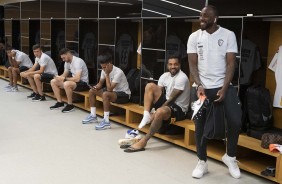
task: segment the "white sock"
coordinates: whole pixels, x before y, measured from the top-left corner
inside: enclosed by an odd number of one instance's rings
[[[109,116],[110,112],[104,112],[104,120],[107,122],[109,122]]]
[[[96,107],[92,107],[90,108],[91,110],[91,115],[95,117],[96,117]]]
[[[138,127],[140,130],[142,128],[151,121],[151,116],[149,112],[150,111],[144,111],[142,120],[141,121]]]

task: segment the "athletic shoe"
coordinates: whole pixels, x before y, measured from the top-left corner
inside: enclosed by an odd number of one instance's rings
[[[199,179],[203,177],[203,175],[207,173],[208,171],[208,164],[205,162],[207,161],[199,160],[196,167],[193,171],[192,173],[192,177],[197,178]]]
[[[106,122],[105,119],[102,119],[102,120],[99,124],[95,126],[95,129],[98,130],[110,129],[111,127],[111,126],[110,122]]]
[[[8,85],[4,87],[4,89],[8,89],[12,88],[12,87],[9,83]]]
[[[209,103],[209,101],[206,96],[203,96],[203,95],[199,97],[199,99],[192,104],[193,112],[192,118],[191,119],[193,120],[201,118],[202,113],[204,109],[206,109]]]
[[[137,135],[136,137],[132,138],[119,139],[118,142],[119,145],[122,146],[127,145],[125,146],[130,146],[140,141],[142,137],[141,135]]]
[[[139,134],[139,131],[135,129],[131,130],[128,130],[126,134],[125,135],[125,139],[129,139],[134,138]]]
[[[64,103],[62,102],[56,102],[56,104],[50,107],[50,110],[57,109],[61,107],[64,107]]]
[[[92,115],[93,114],[89,114],[86,118],[82,120],[83,125],[84,124],[97,123],[98,121],[97,117]]]
[[[6,92],[18,92],[18,88],[16,87],[12,87],[10,88],[6,88]]]
[[[62,108],[62,112],[65,113],[66,113],[74,111],[74,106],[71,104],[67,104],[63,110]]]
[[[33,103],[34,102],[41,101],[46,101],[46,99],[44,95],[42,96],[38,94],[36,94],[35,97],[32,98]]]
[[[227,165],[229,169],[229,174],[230,172],[231,176],[237,179],[240,178],[240,170],[237,163],[238,161],[237,162],[236,157],[230,157],[226,154],[222,157],[222,161],[226,164],[224,165]]]
[[[34,92],[32,93],[28,96],[26,97],[29,98],[34,98],[36,95],[36,93]]]

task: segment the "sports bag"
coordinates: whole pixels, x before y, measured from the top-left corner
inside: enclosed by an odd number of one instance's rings
[[[267,149],[268,149],[270,144],[278,144],[282,145],[282,134],[272,133],[266,133],[262,135],[261,142],[261,147]]]

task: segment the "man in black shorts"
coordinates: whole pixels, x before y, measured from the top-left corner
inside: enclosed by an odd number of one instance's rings
[[[97,122],[96,109],[96,95],[102,97],[103,101],[104,114],[104,118],[99,124],[95,126],[96,130],[101,130],[111,128],[109,120],[109,114],[110,102],[119,103],[126,103],[129,101],[131,93],[129,87],[127,79],[124,73],[121,69],[117,67],[112,64],[112,56],[111,52],[107,50],[102,53],[97,59],[100,64],[102,69],[100,79],[98,83],[94,86],[92,86],[89,92],[89,99],[91,111],[90,115],[85,118],[81,123],[86,124],[93,122]],[[103,86],[105,83],[106,87],[104,89]]]
[[[44,82],[49,83],[54,77],[58,75],[57,69],[55,64],[53,60],[47,54],[43,53],[41,47],[37,44],[33,46],[33,52],[36,58],[35,57],[35,62],[33,66],[28,70],[20,73],[21,77],[26,78],[28,79],[29,83],[30,84],[33,91],[34,92],[30,95],[26,97],[31,98],[32,98],[32,101],[45,101],[46,99],[44,94],[42,90],[42,82]],[[39,70],[38,68],[39,65]]]
[[[74,90],[77,91],[84,91],[89,89],[88,84],[88,71],[87,67],[85,63],[81,58],[74,56],[72,51],[67,48],[64,48],[60,50],[59,54],[63,61],[65,61],[63,74],[59,76],[57,76],[52,80],[51,81],[51,85],[58,103],[50,107],[51,110],[56,109],[57,109],[64,106],[64,104],[62,101],[61,93],[60,92],[60,88],[64,89],[66,93],[67,99],[67,104],[62,110],[63,113],[70,112],[74,110],[74,107],[72,101],[72,95]]]
[[[12,46],[8,45],[6,47],[6,51],[10,65],[8,69],[9,81],[10,81],[8,85],[5,88],[7,92],[18,92],[17,81],[19,73],[25,71],[29,69],[33,66],[33,64],[28,55],[18,50],[12,49]]]
[[[138,127],[139,128],[143,128],[147,124],[151,123],[148,133],[138,142],[134,144],[127,149],[123,150],[126,152],[131,152],[144,151],[146,145],[149,140],[154,134],[158,132],[165,120],[169,123],[185,119],[189,104],[189,99],[190,89],[189,80],[186,74],[180,70],[181,66],[179,56],[170,56],[168,59],[167,66],[168,72],[166,72],[159,78],[158,85],[154,83],[148,83],[145,88],[144,99],[144,110],[143,117]],[[151,112],[151,108],[155,108],[155,112]]]

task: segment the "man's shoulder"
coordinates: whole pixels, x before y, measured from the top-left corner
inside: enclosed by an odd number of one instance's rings
[[[188,80],[188,76],[181,70],[180,70],[178,75],[177,78],[182,79]]]

